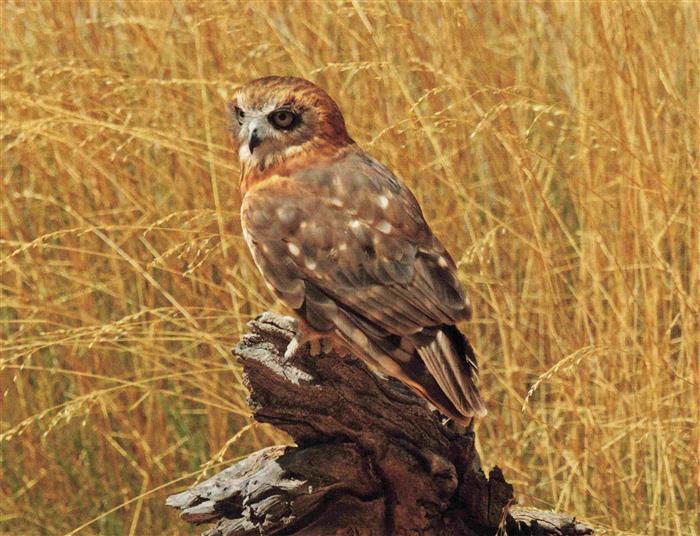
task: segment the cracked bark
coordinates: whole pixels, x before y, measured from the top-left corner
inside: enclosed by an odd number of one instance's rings
[[[250,323],[251,330],[233,351],[242,363],[250,395],[249,402],[256,420],[274,425],[292,435],[297,445],[271,447],[258,451],[206,481],[166,500],[168,505],[180,510],[182,519],[193,524],[214,523],[203,535],[212,536],[316,534],[353,535],[413,534],[466,536],[500,534],[574,536],[593,533],[591,529],[565,514],[515,507],[512,486],[506,482],[500,469],[494,468],[488,477],[483,473],[471,431],[459,432],[443,424],[437,414],[400,382],[378,376],[357,358],[330,353],[315,357],[302,353],[291,362],[285,361],[284,350],[294,334],[294,320],[267,312]]]

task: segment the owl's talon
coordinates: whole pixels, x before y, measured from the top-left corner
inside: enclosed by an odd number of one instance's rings
[[[300,335],[302,334],[297,333],[288,344],[284,354],[284,359],[287,361],[292,361],[299,356],[304,345],[306,341]]]

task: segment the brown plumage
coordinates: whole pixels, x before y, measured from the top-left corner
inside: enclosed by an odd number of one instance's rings
[[[465,425],[471,417],[486,414],[476,386],[477,368],[472,348],[454,323],[470,317],[470,306],[457,279],[455,263],[431,231],[414,196],[388,169],[361,150],[348,135],[338,105],[322,90],[304,79],[268,77],[251,82],[239,90],[231,104],[231,138],[241,157],[241,186],[244,197],[241,211],[244,234],[255,261],[272,290],[298,315],[306,329],[333,339],[375,367],[406,383],[448,416]]]

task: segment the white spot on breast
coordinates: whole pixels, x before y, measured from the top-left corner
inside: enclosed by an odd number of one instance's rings
[[[341,251],[346,251],[348,246],[346,242],[343,242],[338,245],[338,250]]]
[[[438,265],[443,268],[447,268],[448,266],[447,260],[442,256],[441,255],[438,259]]]
[[[354,219],[349,223],[350,227],[354,230],[358,230],[360,229],[362,224],[361,223],[359,220],[355,219]]]
[[[288,243],[288,249],[291,254],[298,257],[301,252],[298,246],[292,243]]]
[[[307,269],[311,270],[315,270],[317,266],[317,264],[315,260],[310,258],[306,258],[305,261],[305,265]]]
[[[376,228],[382,233],[387,234],[391,233],[393,229],[392,225],[386,221],[381,221],[377,224]]]
[[[379,195],[376,200],[380,208],[385,209],[387,208],[389,204],[389,200],[387,196],[383,195]]]
[[[261,106],[260,113],[261,116],[265,116],[277,108],[279,104],[276,99],[271,99]]]
[[[342,208],[344,205],[343,201],[339,198],[335,197],[329,199],[330,204],[336,207]]]

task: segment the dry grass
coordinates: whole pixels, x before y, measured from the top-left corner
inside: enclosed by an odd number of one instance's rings
[[[269,428],[250,424],[238,367],[228,354],[251,315],[279,306],[261,283],[239,234],[236,160],[225,144],[224,98],[240,83],[269,73],[302,75],[323,85],[340,101],[354,137],[405,179],[415,191],[435,229],[454,254],[474,304],[476,320],[466,328],[482,357],[482,388],[491,413],[478,430],[486,464],[499,463],[525,503],[570,511],[616,533],[698,535],[698,474],[700,251],[698,152],[698,5],[692,2],[644,3],[320,3],[309,6],[261,3],[2,2],[2,229],[1,233],[2,409],[2,528],[12,534],[177,534],[187,530],[163,505],[164,496],[217,466],[279,439]]]

